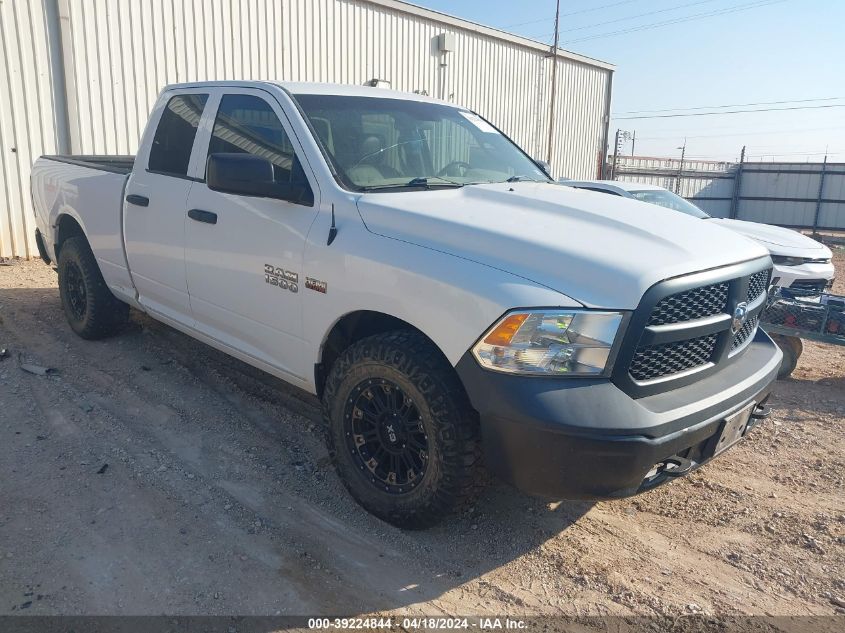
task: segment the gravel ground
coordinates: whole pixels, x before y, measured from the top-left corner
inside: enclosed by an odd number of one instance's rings
[[[845,614],[845,438],[845,348],[808,344],[793,378],[776,384],[773,416],[744,442],[691,476],[632,499],[603,503],[547,503],[492,484],[469,511],[427,532],[401,532],[360,511],[336,480],[319,437],[317,400],[135,312],[126,333],[104,342],[85,342],[71,333],[61,312],[54,271],[38,261],[0,266],[0,346],[10,350],[0,369],[0,614],[287,614],[397,612],[412,614],[643,614]],[[34,376],[19,369],[19,361],[57,368],[51,375]],[[836,257],[838,271],[845,271],[845,250]],[[845,274],[840,272],[838,292],[845,295]]]

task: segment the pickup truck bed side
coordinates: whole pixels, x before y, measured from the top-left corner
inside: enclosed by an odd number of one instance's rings
[[[118,298],[137,307],[136,297],[125,254],[122,221],[124,191],[133,159],[112,160],[107,157],[84,156],[79,158],[63,157],[44,157],[36,162],[31,177],[33,197],[39,223],[39,231],[48,256],[53,262],[57,262],[56,244],[76,232],[78,226],[87,239],[99,265],[106,284]]]
[[[72,164],[104,171],[127,175],[132,171],[135,160],[135,155],[118,156],[100,155],[44,155],[43,159]]]

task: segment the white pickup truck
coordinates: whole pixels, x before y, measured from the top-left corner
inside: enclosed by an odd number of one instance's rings
[[[57,266],[62,304],[73,331],[88,339],[118,332],[130,306],[322,398],[328,444],[340,478],[362,506],[391,523],[411,528],[430,525],[469,496],[480,464],[529,493],[558,498],[596,499],[635,494],[689,472],[743,438],[767,413],[766,400],[782,358],[778,349],[756,323],[765,303],[772,265],[766,249],[726,229],[668,210],[631,214],[631,202],[558,186],[522,150],[484,119],[469,110],[421,96],[363,87],[272,82],[211,82],[169,86],[160,94],[136,157],[44,156],[34,164],[32,183],[41,256]]]

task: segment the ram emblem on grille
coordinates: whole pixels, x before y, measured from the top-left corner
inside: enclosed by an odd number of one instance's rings
[[[748,304],[745,302],[740,302],[734,310],[731,326],[731,331],[734,335],[740,331],[747,320],[748,314]]]

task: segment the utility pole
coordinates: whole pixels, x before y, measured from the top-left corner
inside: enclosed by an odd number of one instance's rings
[[[612,166],[611,179],[616,180],[619,155],[624,151],[622,145],[629,140],[632,140],[632,134],[626,130],[617,129],[615,136],[614,148]]]
[[[819,182],[819,187],[816,201],[813,225],[813,236],[818,237],[818,229],[820,214],[824,191],[828,157],[826,148],[826,153],[822,165]]]
[[[632,158],[635,154],[636,133],[634,129],[632,136],[632,141],[631,154]]]
[[[551,84],[549,114],[549,130],[547,148],[547,155],[546,162],[552,164],[554,131],[557,65],[557,54],[559,39],[559,22],[560,0],[557,0],[554,27],[554,37],[553,44],[550,51],[550,56],[552,61]]]
[[[736,219],[738,214],[740,198],[741,194],[742,178],[745,160],[746,148],[744,145],[741,151],[739,163],[736,169],[734,180],[734,184],[729,215],[729,219]]]
[[[681,149],[681,155],[679,165],[678,172],[675,185],[675,191],[676,195],[680,195],[680,187],[685,155],[685,151],[687,139],[685,137],[683,146],[675,149]]]
[[[620,136],[621,130],[617,128],[615,135],[614,150],[612,162],[611,180],[616,180],[617,170],[618,152],[619,154]]]

